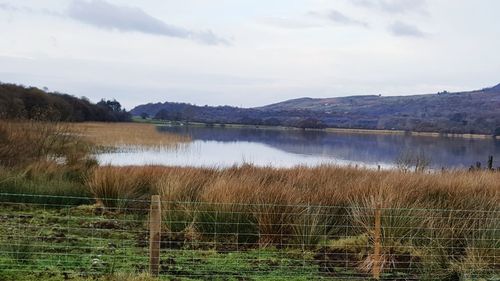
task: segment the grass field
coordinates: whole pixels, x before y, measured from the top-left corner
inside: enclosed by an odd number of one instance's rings
[[[0,280],[6,281],[23,280],[94,280],[98,278],[102,280],[128,280],[128,276],[140,276],[147,272],[148,262],[148,250],[146,220],[143,214],[130,214],[111,212],[96,215],[94,207],[86,205],[57,208],[49,208],[3,204],[0,214]],[[281,280],[285,277],[290,280],[316,280],[327,276],[322,276],[314,259],[314,253],[292,250],[285,252],[274,249],[251,249],[244,251],[225,251],[218,247],[208,248],[175,249],[166,247],[162,249],[162,262],[160,273],[163,280],[242,280]]]
[[[103,209],[97,205],[79,205],[26,203],[20,204],[6,203],[3,195],[0,211],[0,280],[6,281],[23,280],[158,280],[147,276],[148,264],[147,207],[134,206],[134,211],[114,208]],[[165,216],[161,255],[160,280],[335,280],[365,280],[370,276],[369,272],[360,270],[355,257],[367,250],[362,247],[368,243],[367,236],[352,236],[348,238],[325,241],[320,246],[303,248],[292,245],[278,247],[271,245],[263,247],[257,245],[234,247],[221,227],[216,240],[211,233],[209,240],[191,240],[172,238],[182,232],[174,232],[169,223],[174,221]],[[398,270],[387,270],[382,273],[383,280],[452,280],[457,269],[447,268],[443,265],[433,268],[419,267],[419,262],[415,260],[412,268],[402,267]],[[497,275],[494,267],[489,270],[484,269],[465,272],[462,280],[497,280]],[[22,201],[22,195],[17,200]]]

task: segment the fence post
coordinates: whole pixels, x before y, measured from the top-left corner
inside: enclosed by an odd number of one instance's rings
[[[378,280],[380,279],[381,265],[380,266],[381,260],[381,208],[380,203],[377,203],[376,206],[375,210],[374,243],[374,253],[373,260],[372,275],[374,279]]]
[[[488,168],[489,170],[493,170],[493,156],[489,156],[488,159]]]
[[[150,215],[149,221],[150,249],[150,274],[153,276],[158,276],[159,272],[160,260],[160,254],[161,232],[161,203],[159,195],[153,195],[151,198]]]

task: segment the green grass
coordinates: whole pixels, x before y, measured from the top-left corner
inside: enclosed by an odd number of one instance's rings
[[[70,205],[87,204],[90,202],[87,198],[91,195],[87,187],[80,180],[75,180],[75,176],[70,172],[59,172],[54,175],[47,174],[43,175],[38,174],[34,175],[26,172],[0,170],[0,189],[3,194],[0,194],[0,202],[12,202],[37,203],[50,205],[55,204],[65,204]],[[22,197],[13,194],[22,194],[31,195]],[[4,195],[6,194],[12,194],[14,195]]]
[[[105,213],[96,215],[97,209],[92,206],[83,206],[64,208],[31,207],[25,204],[0,206],[0,280],[79,280],[87,278],[96,278],[104,280],[118,274],[140,275],[146,273],[148,266],[148,251],[146,218],[143,214]],[[318,267],[314,262],[312,253],[305,253],[295,250],[286,253],[273,249],[257,249],[241,251],[224,251],[215,246],[207,249],[162,249],[161,280],[281,280],[285,277],[291,280],[310,280],[320,278]]]
[[[85,205],[57,208],[42,205],[20,204],[0,204],[0,280],[10,281],[19,280],[50,280],[54,281],[71,280],[156,280],[147,277],[148,265],[147,217],[145,212],[120,212],[103,210],[94,205]],[[363,256],[363,251],[367,242],[367,236],[358,236],[337,240],[324,244],[326,248],[318,249],[283,248],[279,249],[272,247],[261,248],[255,247],[236,249],[217,241],[211,244],[201,245],[194,243],[184,243],[179,247],[170,247],[163,245],[161,254],[160,280],[321,280],[364,280],[364,274],[351,265],[337,264],[339,260],[334,260],[327,266],[332,276],[322,272],[326,265],[318,262],[323,250],[345,253],[349,252]],[[385,280],[396,280],[397,276],[408,277],[403,271],[384,274]],[[484,279],[467,278],[463,280],[499,280],[493,271],[483,275]],[[449,273],[436,271],[441,278]],[[418,280],[433,280],[432,274],[427,277]],[[169,236],[164,234],[165,240]]]
[[[115,215],[95,215],[92,208],[79,207],[65,208],[41,208],[29,209],[29,206],[23,204],[4,207],[0,208],[0,249],[1,253],[0,258],[0,280],[22,280],[17,278],[28,273],[38,276],[50,277],[59,276],[70,279],[79,277],[102,276],[112,275],[117,272],[135,272],[136,265],[147,264],[147,249],[143,247],[135,247],[137,231],[143,229],[143,219],[137,220],[136,215],[122,215],[118,220]]]
[[[187,280],[195,278],[195,280],[284,280],[284,278],[292,280],[315,280],[323,278],[318,271],[318,266],[315,264],[311,254],[298,252],[291,252],[287,254],[273,249],[268,249],[264,250],[253,250],[222,253],[215,250],[177,250],[165,251],[162,257],[165,262],[162,266],[162,273],[167,277],[185,277]],[[297,255],[304,258],[297,259]]]

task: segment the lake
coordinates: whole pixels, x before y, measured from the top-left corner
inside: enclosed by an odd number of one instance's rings
[[[189,135],[193,141],[174,149],[125,149],[117,152],[100,154],[98,158],[101,164],[126,165],[142,165],[149,164],[206,167],[225,167],[247,163],[260,166],[291,167],[298,165],[314,166],[324,164],[361,166],[375,169],[379,164],[382,168],[394,168],[396,159],[409,152],[423,154],[430,162],[431,168],[467,168],[479,161],[485,166],[489,155],[493,155],[495,160],[500,160],[500,141],[491,139],[476,139],[376,134],[337,133],[321,131],[245,128],[234,128],[187,126],[159,126],[158,131],[171,133]],[[496,166],[500,166],[497,161]]]

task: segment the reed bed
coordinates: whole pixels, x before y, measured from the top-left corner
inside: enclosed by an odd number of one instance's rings
[[[354,206],[358,204],[372,205],[378,202],[385,208],[408,206],[421,206],[428,209],[463,210],[492,209],[500,204],[500,173],[485,171],[451,171],[440,173],[405,173],[394,170],[378,171],[348,167],[338,167],[326,165],[315,167],[298,167],[287,169],[246,165],[224,169],[212,168],[172,167],[147,165],[118,167],[112,166],[103,166],[96,168],[88,181],[95,188],[95,197],[107,197],[98,188],[107,193],[109,189],[116,189],[116,196],[128,197],[126,193],[139,194],[148,196],[153,193],[160,193],[164,201],[251,204],[334,206]]]
[[[0,166],[9,167],[22,167],[40,161],[64,161],[65,164],[72,165],[86,157],[90,149],[89,144],[74,134],[72,129],[66,124],[45,122],[25,121],[10,121],[0,120]]]
[[[455,171],[440,173],[407,173],[396,171],[382,171],[326,166],[285,169],[246,165],[225,169],[166,167],[158,166],[116,167],[108,166],[98,168],[88,182],[94,196],[136,199],[144,198],[152,194],[160,194],[163,201],[165,227],[169,234],[168,239],[192,247],[201,241],[260,248],[290,246],[317,250],[321,248],[326,257],[328,252],[350,254],[360,271],[369,272],[372,268],[374,209],[378,207],[382,210],[382,250],[381,263],[384,271],[390,271],[404,263],[429,273],[434,272],[489,272],[497,270],[500,259],[500,196],[500,173],[484,171],[469,172]]]
[[[158,149],[175,147],[183,143],[189,142],[190,138],[186,136],[174,134],[157,132],[156,125],[140,123],[114,123],[92,122],[88,122],[84,123],[71,123],[70,126],[81,133],[85,139],[97,145],[105,147],[118,148],[131,147],[129,146],[138,147],[156,148]]]

